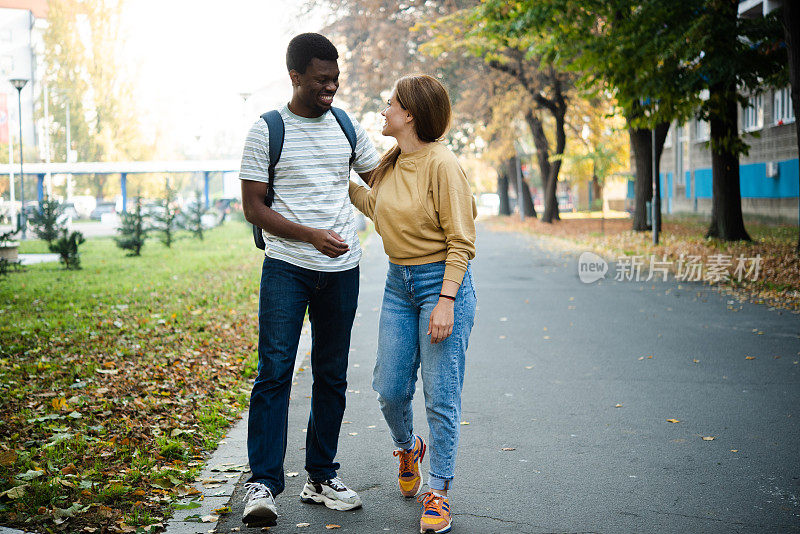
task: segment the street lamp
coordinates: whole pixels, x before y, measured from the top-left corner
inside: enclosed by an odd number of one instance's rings
[[[26,219],[25,206],[24,185],[23,162],[22,126],[21,97],[21,92],[28,81],[27,79],[15,78],[8,81],[18,90],[18,109],[19,135],[20,157],[20,172],[21,188],[20,192],[21,204],[21,211],[19,225],[19,229],[21,229],[22,239],[25,239],[26,235]]]

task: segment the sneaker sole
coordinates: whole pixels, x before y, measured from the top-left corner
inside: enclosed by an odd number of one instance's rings
[[[419,473],[419,485],[416,491],[413,495],[407,495],[402,492],[402,488],[400,488],[402,496],[408,499],[417,497],[422,491],[424,483],[424,478],[422,469],[421,465],[425,455],[426,451],[426,445],[424,441],[422,441],[422,450],[418,459],[417,464],[417,469]],[[398,485],[399,487],[399,480]]]
[[[352,504],[332,499],[320,494],[311,494],[304,491],[300,494],[300,500],[305,503],[310,504],[324,504],[327,508],[339,511],[347,511],[357,509],[362,507],[362,503],[360,502]]]
[[[452,528],[452,524],[451,523],[444,527],[445,528],[439,530],[429,529],[421,529],[420,532],[422,534],[443,534],[448,533],[450,532]]]
[[[264,515],[256,515],[252,513],[244,516],[242,520],[244,524],[259,524],[256,526],[267,526],[266,523],[275,523],[277,518],[277,513],[268,509]],[[262,522],[265,525],[261,525]]]

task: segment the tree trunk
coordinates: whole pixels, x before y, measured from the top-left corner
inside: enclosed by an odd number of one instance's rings
[[[551,165],[549,158],[549,145],[541,121],[534,112],[530,110],[526,112],[525,119],[531,131],[536,149],[536,156],[542,182],[542,188],[545,211],[541,220],[550,224],[553,220],[553,213],[555,213],[555,219],[558,220],[558,212],[557,199],[555,195],[555,184],[553,180],[557,179],[557,171],[553,174],[553,169],[554,165]],[[562,134],[563,132],[563,122],[562,124]],[[548,193],[552,191],[552,196]],[[549,212],[550,218],[547,219]]]
[[[541,221],[549,223],[560,219],[558,202],[557,197],[557,188],[558,176],[562,162],[561,156],[563,156],[566,144],[565,127],[565,107],[559,107],[557,112],[554,112],[556,145],[555,153],[558,158],[551,164],[547,187],[544,193],[545,197],[545,210]]]
[[[632,230],[637,231],[647,231],[653,228],[647,224],[647,202],[653,200],[652,144],[651,129],[629,128],[630,142],[635,161],[635,206]],[[669,123],[661,123],[656,126],[656,143],[657,171],[660,171],[660,159],[669,128]],[[661,229],[661,211],[659,202],[656,207],[656,217]]]
[[[521,180],[522,188],[521,194],[522,202],[523,212],[526,217],[537,217],[529,185],[523,176]],[[508,173],[509,179],[517,181],[517,172],[519,172],[521,177],[521,168],[517,169],[516,165],[518,162],[518,158],[509,158],[507,161]],[[517,192],[519,199],[520,191]]]
[[[507,172],[507,165],[500,165],[497,169],[497,193],[499,197],[499,216],[507,216],[511,214],[509,198],[509,186]]]
[[[634,206],[633,231],[647,231],[651,229],[647,222],[647,202],[652,199],[653,194],[652,183],[652,164],[651,135],[650,130],[630,127],[628,131],[635,162],[635,182],[634,191],[635,195]]]
[[[751,240],[744,226],[741,207],[741,197],[738,153],[731,149],[731,140],[738,138],[738,111],[735,85],[716,84],[710,88],[710,98],[715,99],[719,102],[718,112],[710,116],[710,133],[712,160],[713,190],[711,222],[705,237],[714,237],[726,241]]]
[[[800,153],[800,36],[800,26],[797,21],[800,19],[800,3],[788,0],[783,2],[782,9],[782,21],[784,32],[784,36],[787,46],[792,104],[796,119],[795,121],[796,139],[798,147],[798,153]],[[797,251],[800,252],[800,232],[798,236]],[[800,204],[798,207],[799,212],[798,217],[800,220]],[[800,172],[797,180],[800,184]]]

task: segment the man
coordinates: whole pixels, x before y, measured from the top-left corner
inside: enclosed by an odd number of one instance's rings
[[[269,129],[261,118],[252,127],[245,143],[240,174],[245,219],[264,230],[266,249],[261,278],[259,312],[258,376],[252,389],[248,426],[248,453],[252,476],[248,482],[243,522],[272,522],[277,516],[274,498],[284,490],[283,462],[286,450],[288,405],[294,364],[306,307],[311,324],[312,338],[311,364],[313,379],[311,408],[306,439],[306,467],[308,478],[300,498],[305,502],[320,503],[338,511],[361,507],[361,499],[336,476],[339,464],[334,462],[345,404],[346,374],[351,331],[358,298],[360,248],[348,192],[351,145],[330,109],[339,84],[338,53],[331,41],[318,34],[307,33],[292,38],[287,50],[287,66],[293,89],[291,101],[279,111],[285,127],[283,147],[274,175],[274,199],[270,208],[264,204],[268,186]],[[380,159],[361,126],[351,118],[356,134],[354,169],[365,179]]]

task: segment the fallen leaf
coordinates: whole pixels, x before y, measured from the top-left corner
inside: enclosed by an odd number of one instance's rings
[[[342,528],[340,527],[342,526],[335,524],[327,524],[329,525],[325,525],[325,528],[329,530]]]
[[[615,408],[619,408],[623,407],[623,404],[619,403],[615,405]]]
[[[9,489],[0,494],[0,497],[6,497],[10,499],[17,499],[23,497],[29,485],[23,484],[24,485],[17,486]]]
[[[207,515],[200,518],[201,522],[206,523],[208,523],[217,522],[219,518],[218,516],[211,514]]]
[[[214,514],[221,515],[225,515],[230,513],[232,509],[228,506],[222,506],[224,507],[217,508],[212,510]]]
[[[352,432],[348,434],[351,436],[356,436],[359,434],[356,432]]]
[[[464,426],[462,425],[467,425],[471,424],[467,421],[461,421],[460,424],[460,425]]]
[[[300,474],[297,472],[290,472],[285,475],[288,477],[296,477]]]
[[[712,441],[716,438],[712,436],[705,436],[701,438],[703,439],[701,440],[708,441]]]
[[[0,452],[0,465],[5,466],[9,466],[13,465],[16,461],[18,454],[13,450],[9,450]]]
[[[679,423],[680,421],[676,419],[667,419],[666,421],[670,423]]]
[[[295,525],[299,528],[306,527],[310,526],[310,523],[299,523]]]
[[[78,472],[76,467],[72,462],[65,467],[60,470],[61,474],[66,475],[71,474],[75,475]]]
[[[525,369],[529,370],[533,368],[535,366],[531,365],[529,366],[525,366]]]
[[[517,448],[509,447],[505,447],[500,449],[502,450],[500,451],[515,451],[516,449]]]
[[[737,449],[733,449],[729,452],[737,453],[738,451]]]
[[[31,480],[40,476],[44,474],[44,470],[29,470],[24,473],[17,475],[16,478],[23,480]]]
[[[692,363],[699,363],[699,361],[700,360],[696,359],[691,360],[694,362]]]
[[[753,360],[757,358],[750,356],[746,356],[745,359],[748,360]]]

